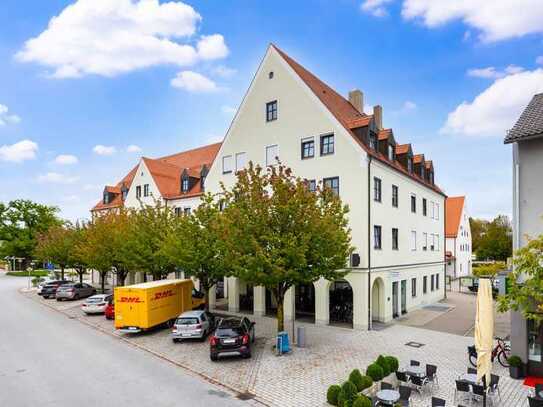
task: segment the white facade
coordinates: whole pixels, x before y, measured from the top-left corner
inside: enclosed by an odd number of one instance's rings
[[[353,327],[363,329],[367,328],[372,319],[384,322],[413,308],[440,300],[444,294],[444,195],[369,155],[356,139],[319,99],[274,47],[270,47],[233,121],[206,180],[206,190],[219,192],[221,182],[230,188],[235,182],[235,159],[242,152],[245,164],[250,161],[261,166],[269,164],[271,151],[298,176],[319,182],[329,178],[338,178],[340,198],[350,206],[349,220],[352,231],[352,244],[360,257],[360,265],[352,268],[345,279],[353,290]],[[330,282],[321,280],[314,283],[315,295],[315,322],[328,325],[330,319]],[[236,312],[240,306],[238,293],[245,288],[243,282],[229,278],[229,308]],[[254,287],[254,312],[261,314],[265,312],[266,292],[262,287]],[[321,155],[321,137],[325,135],[334,135],[334,154]],[[314,157],[301,159],[302,141],[314,139]],[[266,103],[277,101],[277,120],[266,121]],[[292,318],[293,289],[284,301],[285,318]],[[381,179],[381,202],[374,201],[374,177]],[[381,226],[381,248],[374,248],[374,226]],[[398,186],[398,208],[392,205],[392,185]],[[398,229],[398,249],[392,247],[392,228]],[[415,195],[416,211],[411,211],[411,195]],[[422,212],[423,198],[427,206],[426,216]],[[428,243],[424,251],[424,236],[428,236]]]
[[[472,275],[472,238],[468,214],[465,205],[464,205],[461,212],[460,219],[456,233],[456,236],[448,236],[446,240],[446,251],[451,253],[450,259],[447,260],[447,275],[454,279],[461,277]]]

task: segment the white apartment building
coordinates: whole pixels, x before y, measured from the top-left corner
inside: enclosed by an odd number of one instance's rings
[[[293,170],[294,174],[307,179],[310,186],[321,183],[337,192],[343,201],[350,207],[349,220],[355,252],[349,262],[346,278],[334,282],[321,279],[312,284],[291,289],[286,297],[284,307],[286,319],[303,318],[314,320],[318,324],[349,322],[355,329],[368,329],[373,321],[386,322],[415,308],[438,301],[444,297],[445,283],[445,194],[434,184],[434,166],[422,154],[414,155],[411,144],[398,144],[392,130],[383,128],[381,106],[374,106],[373,115],[363,113],[363,94],[359,91],[351,91],[347,100],[275,46],[270,45],[234,118],[207,176],[206,190],[219,192],[221,181],[227,188],[236,182],[235,174],[250,161],[261,166],[275,165],[278,159]],[[273,311],[274,305],[269,293],[262,287],[254,287],[236,278],[228,278],[228,306],[231,311],[246,309],[260,315]]]
[[[446,248],[447,274],[450,278],[454,279],[472,274],[472,238],[468,214],[465,203],[465,196],[459,196],[457,197],[448,197],[446,200],[446,227],[445,231],[446,237]]]

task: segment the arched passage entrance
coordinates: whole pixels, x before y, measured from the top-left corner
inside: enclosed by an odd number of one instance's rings
[[[379,276],[373,280],[371,295],[372,313],[372,320],[379,322],[385,322],[385,285],[383,280]]]
[[[315,288],[313,284],[304,284],[302,285],[297,285],[295,288],[295,318],[304,320],[312,322],[315,322]]]
[[[330,283],[329,294],[329,320],[330,324],[345,324],[352,327],[353,323],[353,290],[351,284],[345,280],[338,280]]]

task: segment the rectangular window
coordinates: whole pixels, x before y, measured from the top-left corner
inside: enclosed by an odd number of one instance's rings
[[[435,289],[435,278],[433,274],[431,276],[431,291],[434,291]]]
[[[329,188],[337,195],[339,195],[339,177],[333,177],[331,178],[327,178],[323,179],[323,185],[325,188]]]
[[[183,178],[182,181],[182,192],[187,192],[189,189],[189,179],[187,178]]]
[[[427,216],[427,201],[424,197],[422,201],[422,206],[423,216]]]
[[[266,121],[268,122],[273,121],[277,119],[277,100],[266,103]]]
[[[390,161],[394,161],[395,157],[394,150],[394,146],[391,144],[389,144],[388,147],[388,158]]]
[[[398,229],[396,228],[392,228],[392,249],[394,250],[398,250],[399,245],[398,240]]]
[[[394,185],[392,185],[392,206],[394,207],[398,207],[398,186]]]
[[[416,196],[413,194],[411,194],[411,211],[412,213],[416,213]]]
[[[433,201],[431,203],[431,218],[434,219],[435,217],[435,205]]]
[[[191,211],[191,208],[190,207],[186,207],[185,209],[184,207],[184,215],[190,215]]]
[[[266,147],[266,166],[271,166],[277,164],[278,156],[278,145],[272,145]]]
[[[411,173],[413,172],[413,162],[412,158],[409,157],[407,160],[407,162],[408,172]]]
[[[426,294],[427,292],[427,276],[423,276],[423,294]]]
[[[439,234],[436,234],[436,250],[439,251],[440,249],[440,247]]]
[[[416,297],[417,295],[417,280],[416,278],[412,278],[411,280],[412,296],[412,297]]]
[[[435,279],[436,277],[436,290],[439,290],[439,274],[436,274]]]
[[[174,210],[174,212],[177,217],[181,216],[182,212],[182,208],[178,207],[175,207]]]
[[[330,135],[325,135],[321,136],[320,141],[320,155],[322,156],[332,154],[334,153],[334,135],[332,134],[328,134]]]
[[[310,192],[315,192],[317,188],[316,184],[316,180],[307,180],[307,182],[308,188]]]
[[[313,158],[314,156],[315,145],[313,137],[309,139],[306,139],[302,140],[301,149],[301,157],[302,159]]]
[[[240,152],[242,153],[236,153],[235,157],[236,165],[236,171],[239,171],[245,168],[246,162],[246,153],[244,152]]]
[[[231,173],[233,170],[233,160],[231,155],[227,155],[229,156],[224,156],[222,159],[223,170],[223,174]]]
[[[149,184],[144,184],[144,197],[148,197],[149,195]]]
[[[375,225],[374,226],[374,249],[378,249],[379,251],[382,247],[381,236],[381,226]]]
[[[382,195],[381,190],[381,179],[374,177],[374,201],[381,202]]]
[[[417,235],[416,231],[411,231],[411,249],[412,251],[416,251],[417,249]]]
[[[422,250],[425,251],[427,250],[428,240],[428,234],[425,232],[423,232],[422,244],[423,244]]]
[[[439,203],[434,204],[436,205],[436,212],[435,216],[436,214],[435,219],[438,220],[439,220]]]
[[[141,186],[139,185],[137,186],[136,187],[136,197],[137,199],[141,198]]]
[[[435,234],[432,233],[431,236],[431,243],[430,250],[433,251],[434,251],[435,247]]]
[[[370,130],[369,137],[369,147],[374,150],[378,149],[377,148],[377,137],[375,133],[371,131]]]

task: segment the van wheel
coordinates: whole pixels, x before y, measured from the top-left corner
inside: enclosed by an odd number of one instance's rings
[[[180,342],[180,339],[176,338],[174,338],[172,339],[173,343],[177,343]]]

